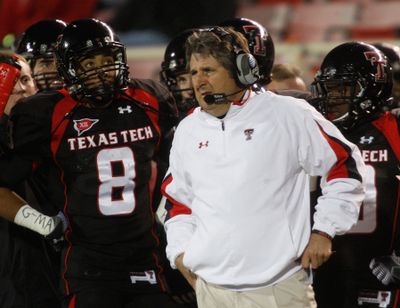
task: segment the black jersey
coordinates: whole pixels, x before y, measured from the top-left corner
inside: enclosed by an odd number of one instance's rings
[[[175,124],[177,113],[173,99],[165,89],[153,81],[134,80],[125,91],[117,95],[109,106],[104,108],[88,108],[78,103],[64,90],[36,95],[19,104],[12,114],[14,148],[13,157],[8,159],[7,176],[2,175],[2,181],[10,184],[19,181],[29,173],[33,163],[39,161],[51,165],[52,177],[48,187],[52,192],[52,201],[65,213],[70,225],[66,237],[69,244],[65,252],[65,268],[63,273],[67,292],[75,288],[67,283],[71,280],[116,280],[127,281],[134,285],[142,283],[157,284],[158,263],[155,251],[158,241],[153,232],[152,194],[150,184],[152,173],[152,162],[165,160],[169,150],[161,148],[169,145],[164,139]]]
[[[354,307],[356,299],[360,305],[366,305],[368,301],[379,303],[392,303],[385,306],[378,307],[400,307],[400,291],[386,287],[378,281],[369,268],[370,259],[378,256],[389,255],[395,250],[399,250],[399,228],[400,216],[399,183],[400,137],[398,119],[387,113],[373,121],[369,121],[357,126],[349,132],[344,132],[345,137],[358,146],[362,154],[367,170],[364,181],[366,189],[366,196],[360,210],[359,222],[344,235],[335,237],[333,241],[333,255],[318,271],[315,283],[316,296],[319,301],[319,307]],[[338,300],[342,300],[345,293],[349,297],[338,304]],[[346,305],[340,305],[347,301]]]

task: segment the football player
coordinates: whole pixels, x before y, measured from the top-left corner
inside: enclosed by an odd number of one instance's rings
[[[18,224],[51,238],[62,230],[60,220],[43,214],[31,207],[7,188],[28,177],[35,162],[42,161],[51,165],[54,173],[49,184],[53,202],[65,213],[69,226],[65,234],[68,245],[63,252],[64,258],[62,276],[64,290],[69,300],[69,307],[125,307],[129,305],[141,307],[174,307],[175,305],[165,293],[165,286],[157,251],[158,240],[155,235],[152,200],[158,198],[150,192],[150,179],[152,175],[151,161],[161,162],[167,159],[168,149],[163,148],[177,119],[177,110],[173,99],[167,91],[156,82],[135,79],[129,80],[125,48],[108,25],[95,19],[86,19],[73,22],[64,29],[57,45],[56,52],[58,69],[67,87],[57,91],[39,93],[14,107],[12,114],[14,148],[10,154],[2,157],[0,163],[2,170],[0,178],[0,215]],[[158,167],[157,174],[161,179],[165,171]]]
[[[371,45],[358,42],[349,42],[337,46],[326,55],[315,78],[313,88],[320,101],[319,110],[338,127],[347,139],[358,145],[367,166],[367,176],[363,180],[365,184],[366,196],[361,209],[358,223],[348,233],[333,240],[333,250],[337,252],[332,255],[328,262],[318,269],[314,282],[314,286],[318,307],[326,308],[357,307],[400,307],[399,299],[400,291],[396,286],[384,284],[375,277],[369,267],[371,260],[383,256],[399,255],[399,178],[400,140],[398,119],[389,113],[383,113],[382,108],[391,100],[392,80],[390,68],[383,53]]]
[[[179,113],[180,119],[184,118],[187,114],[191,113],[198,104],[194,96],[192,83],[191,80],[191,76],[187,69],[187,64],[185,52],[185,43],[187,38],[192,34],[194,30],[190,29],[179,34],[170,41],[166,48],[164,55],[164,59],[161,65],[160,79],[168,88],[173,95],[176,101]]]
[[[62,88],[64,84],[57,71],[55,56],[55,45],[59,36],[67,24],[61,20],[55,19],[49,19],[40,21],[32,25],[21,35],[16,48],[16,52],[24,56],[28,61],[31,67],[36,84],[40,91],[58,89]]]
[[[376,43],[372,45],[377,48],[386,56],[388,61],[392,68],[393,84],[392,92],[393,100],[392,107],[395,108],[400,107],[400,47],[398,46],[387,43]]]

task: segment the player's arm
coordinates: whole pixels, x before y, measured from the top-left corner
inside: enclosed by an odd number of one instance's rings
[[[13,187],[28,179],[32,171],[34,162],[44,156],[45,140],[49,130],[43,123],[46,123],[45,117],[49,115],[43,112],[34,113],[35,109],[31,107],[30,102],[28,101],[17,105],[12,109],[11,118],[13,130],[12,135],[13,146],[12,150],[0,157],[0,198],[0,216],[10,221],[50,238],[54,236],[59,236],[53,232],[59,233],[65,231],[65,220],[61,214],[57,216],[52,217],[45,215],[28,205],[26,201],[21,198],[12,191]]]
[[[43,214],[26,204],[28,203],[8,188],[0,187],[0,216],[8,220],[45,236],[49,236],[62,221],[62,217],[58,216],[51,217]]]

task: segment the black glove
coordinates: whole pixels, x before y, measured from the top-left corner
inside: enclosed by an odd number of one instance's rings
[[[400,258],[394,254],[393,255],[377,257],[372,259],[369,266],[373,273],[382,284],[387,285],[393,283],[400,284]]]
[[[62,212],[60,212],[55,216],[53,218],[55,227],[53,231],[45,237],[46,241],[55,249],[56,252],[61,251],[62,248],[64,243],[64,235],[65,231],[67,228],[68,224],[66,219]]]

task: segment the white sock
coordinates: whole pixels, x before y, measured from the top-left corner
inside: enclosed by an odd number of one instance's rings
[[[19,210],[16,215],[14,219],[14,223],[18,225],[22,226],[38,233],[45,236],[49,234],[53,231],[55,227],[55,223],[54,218],[43,214],[28,205],[23,205]]]

